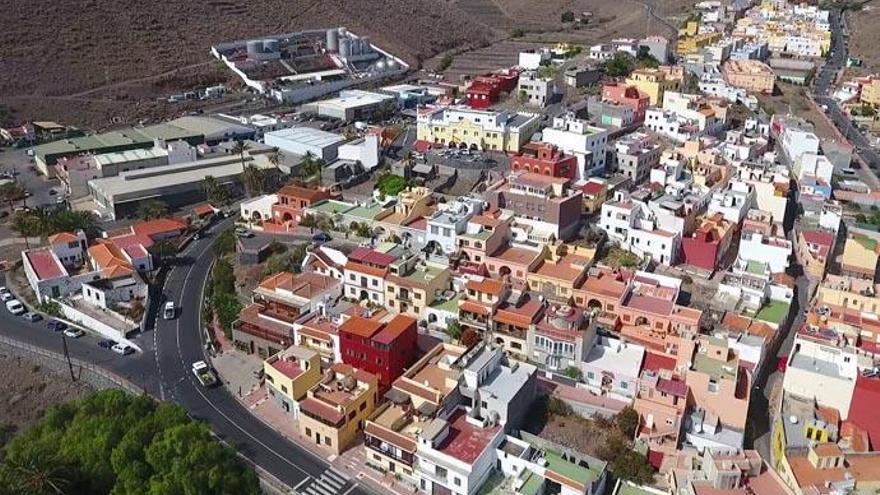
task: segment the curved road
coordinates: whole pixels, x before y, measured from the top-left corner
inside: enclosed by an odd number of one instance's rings
[[[167,299],[152,296],[149,314],[150,328],[133,339],[144,351],[128,356],[120,356],[97,346],[97,338],[89,336],[78,339],[67,339],[71,356],[106,369],[138,385],[155,397],[176,402],[186,409],[192,417],[206,422],[219,437],[234,447],[255,465],[291,487],[312,494],[365,495],[369,493],[354,481],[346,480],[323,459],[290,441],[258,419],[229,393],[225,387],[205,388],[200,386],[191,372],[191,363],[205,358],[200,321],[200,305],[203,289],[215,256],[212,247],[216,233],[232,225],[232,218],[216,224],[203,239],[195,241],[178,256],[183,262],[169,272],[162,291]],[[61,335],[47,329],[45,321],[31,324],[0,309],[0,334],[25,343],[60,353],[62,349]],[[157,319],[159,305],[172,299],[179,308],[179,317],[173,320]],[[329,477],[335,484],[326,484]]]

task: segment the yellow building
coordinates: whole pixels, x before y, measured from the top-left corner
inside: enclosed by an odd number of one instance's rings
[[[625,82],[627,86],[634,86],[645,93],[649,96],[651,105],[661,105],[663,101],[663,96],[666,91],[675,90],[678,85],[677,81],[671,80],[667,78],[666,73],[658,69],[643,68],[634,71],[631,75]]]
[[[378,400],[378,380],[376,376],[363,370],[356,369],[347,364],[337,363],[330,368],[318,384],[308,391],[307,395],[300,403],[299,428],[300,433],[316,444],[338,455],[348,447],[355,440],[363,422],[373,413]]]
[[[386,291],[386,306],[393,311],[410,316],[417,319],[421,318],[423,311],[435,301],[437,295],[449,288],[450,272],[447,267],[438,267],[423,263],[417,255],[406,259],[399,259],[389,267],[389,272],[385,279]]]
[[[417,139],[441,145],[510,152],[519,152],[520,148],[539,129],[541,121],[539,116],[530,114],[477,110],[461,107],[442,107],[420,112],[417,119]]]
[[[604,179],[590,178],[585,185],[581,186],[584,204],[584,211],[588,214],[593,214],[599,211],[606,200],[608,189],[608,184]]]
[[[817,306],[827,306],[839,310],[847,310],[857,313],[866,313],[879,314],[880,304],[880,298],[877,291],[880,287],[871,280],[867,280],[828,274],[817,290]]]
[[[722,71],[728,84],[734,87],[745,89],[746,91],[759,93],[772,94],[775,85],[776,77],[775,73],[769,66],[758,60],[730,60],[724,64]]]
[[[685,36],[678,39],[677,44],[677,53],[682,56],[698,52],[702,48],[720,41],[722,34],[717,32],[707,33],[697,34],[690,36]]]
[[[292,346],[270,357],[264,361],[264,373],[269,395],[275,399],[281,409],[295,417],[297,416],[298,403],[320,379],[320,356],[317,352],[297,346]]]
[[[869,82],[862,85],[860,100],[863,103],[876,106],[880,106],[880,79],[873,79]]]
[[[873,280],[876,272],[878,260],[878,241],[863,235],[856,234],[847,238],[841,260],[841,270],[843,274],[848,276]]]
[[[574,289],[580,285],[586,277],[588,269],[595,255],[595,249],[591,248],[558,244],[545,251],[545,259],[532,271],[526,274],[526,278],[530,290],[565,303],[574,297]]]
[[[698,33],[700,24],[699,21],[693,20],[689,20],[684,27],[679,29],[679,37],[685,37],[694,36]]]

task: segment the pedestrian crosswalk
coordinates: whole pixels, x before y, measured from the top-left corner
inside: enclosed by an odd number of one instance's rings
[[[299,493],[307,495],[339,495],[344,493],[347,489],[348,481],[347,477],[332,468],[329,468],[323,472],[319,478],[311,478],[308,483],[298,489]]]

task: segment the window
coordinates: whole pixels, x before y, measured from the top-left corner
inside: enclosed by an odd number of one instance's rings
[[[461,479],[457,477],[455,477],[454,480],[454,484],[457,486],[461,486]]]
[[[360,406],[359,405],[359,410],[361,411],[365,410],[367,405],[366,402],[362,402]]]
[[[310,428],[306,427],[308,428],[305,428],[306,435],[307,437],[311,437],[312,432]]]
[[[325,436],[324,439],[324,441],[325,445],[330,446],[331,446],[331,440],[329,436]]]
[[[288,394],[288,390],[286,386],[284,385],[282,385],[281,388],[282,392],[286,394],[287,392]]]

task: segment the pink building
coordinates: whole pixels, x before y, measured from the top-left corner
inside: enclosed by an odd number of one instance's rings
[[[629,86],[620,82],[613,82],[603,86],[602,95],[602,99],[616,104],[628,106],[633,109],[633,122],[643,122],[645,119],[646,111],[650,103],[650,98],[648,94],[640,90],[634,86]]]

